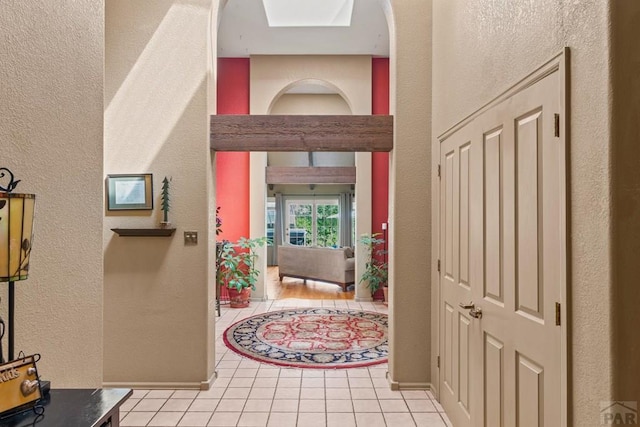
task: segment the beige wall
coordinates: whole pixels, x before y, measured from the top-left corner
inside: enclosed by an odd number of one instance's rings
[[[214,347],[213,343],[214,301],[212,274],[214,256],[210,245],[213,214],[209,211],[212,181],[208,131],[207,89],[209,24],[211,5],[210,0],[106,0],[105,70],[105,174],[124,173],[153,173],[155,209],[147,214],[130,215],[107,212],[104,222],[104,380],[107,385],[123,384],[153,387],[166,386],[199,387],[213,376]],[[110,229],[114,227],[153,228],[161,221],[160,198],[161,181],[166,176],[172,178],[169,219],[177,229],[172,238],[117,237]],[[187,230],[199,232],[198,245],[185,245],[182,233]]]
[[[250,98],[250,114],[271,114],[274,107],[278,105],[289,89],[301,83],[309,83],[320,84],[332,89],[344,99],[350,112],[357,115],[371,115],[371,56],[280,56],[258,55],[251,57]],[[264,168],[266,164],[266,153],[252,152],[251,157],[251,215],[250,226],[252,238],[266,235],[265,224],[266,186],[264,180]],[[371,153],[356,153],[355,164],[357,169],[356,198],[356,236],[371,232]],[[356,289],[356,300],[371,300],[370,291],[362,284],[357,284]],[[254,298],[261,299],[265,297],[264,275],[260,276]],[[366,259],[356,259],[356,276],[360,277]],[[266,272],[266,257],[262,256],[259,261]],[[358,251],[363,257],[365,251]]]
[[[613,374],[614,384],[613,397],[618,400],[640,401],[640,358],[637,351],[640,339],[638,328],[640,321],[640,294],[637,283],[640,276],[640,264],[637,259],[640,252],[640,151],[638,144],[640,137],[640,50],[636,49],[640,37],[640,2],[632,0],[617,0],[611,2],[612,36],[611,42],[612,52],[612,140],[614,144],[611,158],[613,177],[613,221],[614,225],[612,259],[615,263],[614,267],[612,296],[615,304],[613,327]]]
[[[611,114],[609,101],[609,2],[567,2],[559,0],[543,0],[532,2],[500,2],[499,6],[492,0],[440,0],[433,3],[433,136],[438,135],[521,79],[567,46],[571,49],[571,64],[569,130],[570,223],[569,346],[570,356],[569,389],[573,418],[568,425],[583,426],[597,424],[601,401],[624,398],[612,396],[611,307],[611,286],[612,268],[610,235],[613,224],[609,215],[612,207],[611,192]]]
[[[283,56],[253,55],[251,59],[251,93],[250,106],[251,114],[271,114],[273,107],[290,88],[302,83],[313,83],[322,84],[336,91],[347,103],[352,114],[371,114],[371,56],[327,56],[323,55],[313,56]]]
[[[389,373],[392,386],[403,388],[426,388],[431,381],[429,363],[431,358],[430,331],[430,223],[430,190],[431,80],[431,0],[392,0],[393,16],[389,16],[396,28],[390,28],[391,47],[390,62],[390,111],[395,117],[394,149],[391,153],[390,186],[389,257],[390,263],[389,306],[390,346]]]
[[[0,167],[9,167],[21,181],[15,192],[36,193],[36,225],[29,278],[16,284],[16,352],[40,353],[39,372],[57,388],[101,386],[102,378],[102,218],[103,184],[102,139],[103,117],[102,103],[103,83],[103,2],[95,0],[61,1],[53,0],[46,2],[0,2],[0,145],[2,153]],[[2,307],[6,306],[7,284],[0,283]],[[6,319],[4,308],[1,316]]]
[[[340,95],[334,94],[284,94],[273,104],[270,113],[275,115],[286,114],[301,114],[308,115],[327,114],[346,115],[351,114],[351,110],[345,100]]]

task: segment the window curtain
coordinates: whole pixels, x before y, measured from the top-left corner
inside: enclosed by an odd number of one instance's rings
[[[353,247],[352,234],[352,226],[353,228],[351,213],[352,212],[353,196],[351,193],[340,193],[340,241],[342,246],[346,246]]]
[[[275,193],[275,213],[274,236],[274,244],[272,254],[272,260],[271,258],[272,265],[277,265],[277,261],[278,257],[277,254],[278,246],[283,244],[284,229],[285,231],[284,222],[285,222],[284,201],[282,193]]]

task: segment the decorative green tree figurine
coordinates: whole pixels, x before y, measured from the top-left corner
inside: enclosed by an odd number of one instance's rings
[[[170,204],[169,191],[171,179],[169,179],[165,176],[162,187],[161,198],[161,206],[163,213],[163,220],[161,223],[161,227],[166,228],[170,227],[171,223],[168,220],[168,213],[170,208]]]

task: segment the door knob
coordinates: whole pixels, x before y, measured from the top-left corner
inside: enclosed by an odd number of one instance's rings
[[[476,308],[474,303],[472,302],[471,302],[467,304],[461,303],[459,303],[459,306],[463,309],[467,309],[469,310],[469,314],[471,317],[479,319],[482,318],[482,310],[480,307]]]
[[[481,319],[482,317],[482,309],[479,307],[475,308],[474,308],[469,311],[469,315],[474,318]]]

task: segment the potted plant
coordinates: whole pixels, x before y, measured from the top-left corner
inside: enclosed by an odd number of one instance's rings
[[[385,303],[387,299],[388,265],[385,260],[386,251],[384,248],[385,239],[380,238],[380,233],[365,234],[360,237],[359,242],[363,245],[366,252],[367,260],[365,265],[365,269],[358,283],[365,282],[370,289],[372,294],[376,292],[381,286],[383,288]]]
[[[244,308],[249,306],[249,301],[251,294],[251,290],[255,290],[255,285],[259,275],[259,271],[255,265],[257,257],[256,249],[265,245],[267,241],[266,237],[250,239],[242,237],[236,242],[225,242],[220,252],[218,275],[221,284],[227,287],[229,292],[230,306],[233,308]]]

